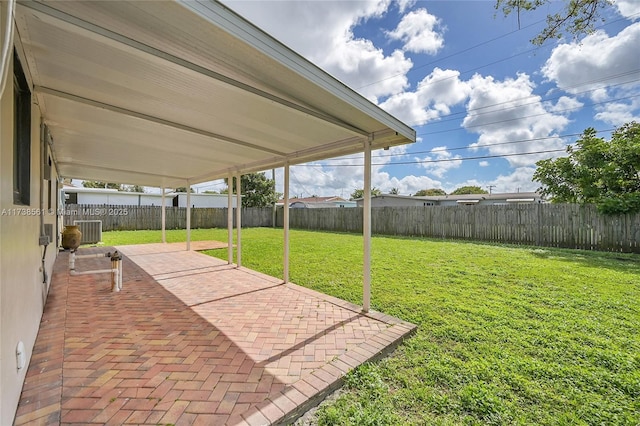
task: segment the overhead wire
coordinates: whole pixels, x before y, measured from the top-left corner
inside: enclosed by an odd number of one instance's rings
[[[547,140],[580,136],[584,133],[575,133],[534,138],[516,140],[514,141],[509,141],[492,143],[475,146],[470,146],[446,148],[438,148],[427,150],[408,152],[397,154],[380,154],[372,155],[372,158],[378,158],[398,156],[417,155],[415,154],[432,153],[445,152],[463,150],[469,150],[486,148],[490,147],[515,144],[540,141]],[[596,134],[609,132],[615,130],[615,128],[610,128],[608,129],[596,130]]]
[[[372,155],[372,158],[380,158],[398,156],[405,156],[428,153],[446,152],[460,150],[472,150],[504,145],[519,143],[532,142],[550,139],[554,139],[581,136],[584,133],[571,133],[573,134],[557,135],[537,138],[523,139],[515,141],[509,141],[483,145],[479,146],[472,146],[436,149],[430,150],[400,153],[398,154],[384,154]],[[392,165],[415,164],[445,162],[484,159],[493,158],[501,158],[515,156],[560,152],[565,151],[567,147],[573,145],[569,142],[563,148],[539,151],[521,153],[501,154],[467,157],[458,157],[434,159],[427,159],[411,161],[405,161],[382,163],[372,163],[372,165],[385,166]],[[325,167],[361,167],[363,164],[323,163],[310,163],[300,164],[296,166]],[[595,134],[603,133],[615,130],[615,128],[595,130]],[[359,157],[348,157],[342,159],[362,159]]]
[[[511,108],[526,106],[542,102],[546,102],[558,99],[566,95],[561,95],[551,97],[546,97],[542,98],[538,95],[532,95],[487,105],[480,107],[450,113],[439,116],[439,118],[445,118],[423,124],[422,126],[432,125],[450,121],[455,121],[459,119],[450,117],[466,114],[495,107],[529,99],[537,99],[532,102],[515,105]],[[640,76],[640,68],[623,73],[600,78],[565,87],[563,90],[579,87],[584,85],[593,84],[629,75]],[[573,93],[571,95],[581,95],[603,89],[608,89],[640,81],[640,77],[630,80]],[[504,111],[510,108],[505,108],[482,112],[475,114],[475,116],[494,113]]]
[[[444,60],[472,50],[511,35],[522,30],[518,29],[502,35],[470,47],[464,49],[433,61],[414,67],[406,73],[397,73],[379,80],[359,86],[356,90],[358,90],[401,76],[440,62]],[[459,72],[459,75],[463,75],[498,63],[506,61],[525,54],[534,52],[541,49],[544,46],[538,46],[498,60],[475,68]],[[600,29],[606,26],[628,19],[635,19],[635,17],[640,16],[640,12],[627,18],[620,18],[603,24],[594,28],[594,30]],[[455,77],[451,76],[441,79],[432,81],[424,84],[428,85],[437,83]],[[547,20],[543,19],[535,22],[521,29],[523,30]]]
[[[501,154],[476,156],[472,157],[462,157],[454,158],[421,160],[403,161],[384,163],[372,163],[371,166],[386,166],[401,165],[420,164],[435,163],[459,161],[478,160],[496,158],[503,158],[517,156],[531,155],[551,153],[565,152],[568,145],[563,148],[519,153]],[[363,164],[330,164],[308,163],[301,166],[310,167],[363,167]]]
[[[466,157],[431,159],[378,163],[372,163],[371,166],[386,166],[478,160],[563,152],[572,144],[568,144],[563,148],[519,153],[486,155]],[[425,151],[408,152],[397,154],[381,154],[372,156],[372,158],[413,155],[423,153],[432,153],[485,148],[496,146],[578,136],[583,133],[575,133],[564,135],[554,135],[547,137],[525,139],[473,146],[436,149]],[[461,112],[456,112],[440,116],[445,118],[496,107],[532,98],[537,98],[535,102],[517,105],[519,107],[559,99],[562,95],[556,97],[539,99],[538,94],[471,109]],[[412,68],[409,73],[433,64],[491,43],[521,30],[519,29],[502,35],[430,62]],[[427,85],[431,85],[508,60],[540,49],[541,47],[527,50],[493,62],[460,72],[456,75],[423,83]],[[565,91],[587,85],[594,84],[630,75],[637,75],[640,69],[613,75],[602,77],[562,88]],[[305,163],[296,166],[319,167],[362,167],[362,164]],[[579,95],[605,88],[611,88],[639,81],[640,79],[633,79],[628,81],[621,82],[579,92],[572,95]],[[468,128],[497,124],[547,114],[545,113],[537,114],[476,125],[466,126]],[[639,95],[628,96],[589,104],[585,106],[593,106],[635,98]],[[359,90],[405,74],[400,73],[358,87]],[[429,135],[461,130],[465,128],[460,128],[422,133],[418,135]],[[509,108],[481,112],[474,115],[475,117],[482,115],[504,111]],[[621,18],[596,27],[597,29],[629,18]],[[567,108],[553,112],[565,112],[584,107],[584,104],[579,107]],[[424,124],[435,124],[455,120],[452,118]],[[616,129],[604,129],[595,131],[597,133],[609,132]],[[297,183],[301,185],[305,192],[309,191],[293,176]],[[540,21],[527,26],[522,29],[537,25]],[[356,159],[359,157],[346,157],[343,159]]]
[[[509,36],[523,30],[534,26],[546,21],[546,19],[542,19],[524,27],[501,35],[453,53],[433,61],[422,64],[412,68],[409,72],[410,73],[428,66],[473,50],[480,47]],[[406,74],[404,73],[398,73],[361,86],[355,90],[359,90]]]
[[[436,131],[420,133],[420,136],[430,135],[450,132],[469,129],[470,128],[481,127],[489,125],[500,124],[520,120],[526,118],[536,117],[548,114],[548,110],[541,113],[533,114],[518,117],[495,121],[471,125],[467,125],[464,127],[459,127],[451,129],[447,129]],[[640,97],[640,93],[636,95],[633,95],[612,99],[605,101],[592,103],[553,111],[556,112],[566,112],[582,108],[585,106],[594,106],[606,104],[628,99]]]

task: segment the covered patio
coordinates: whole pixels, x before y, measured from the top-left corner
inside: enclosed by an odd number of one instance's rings
[[[99,2],[93,1],[53,2],[37,1],[16,3],[17,50],[27,69],[42,117],[42,152],[49,152],[59,176],[162,188],[163,200],[166,188],[187,187],[187,251],[190,247],[190,188],[193,184],[228,178],[228,262],[232,263],[233,192],[241,196],[240,180],[244,174],[279,168],[284,169],[284,282],[289,280],[289,166],[351,154],[363,153],[363,188],[371,188],[371,150],[416,142],[416,131],[215,0],[160,2]],[[363,279],[363,311],[370,309],[371,191],[364,191],[363,235],[364,239]],[[236,208],[237,247],[236,264],[242,267],[241,210]]]
[[[111,292],[110,274],[69,275],[67,252],[57,258],[49,296],[18,408],[15,424],[234,424],[262,425],[288,423],[321,401],[327,394],[340,386],[344,374],[358,365],[386,354],[415,329],[413,325],[379,313],[363,313],[361,307],[245,268],[237,268],[217,259],[170,243],[116,247],[124,255],[123,290],[118,293]],[[109,258],[82,258],[75,263],[78,272],[109,267]],[[82,248],[80,253],[113,252],[113,248]]]
[[[350,369],[385,352],[413,329],[411,325],[370,311],[371,247],[370,191],[365,191],[363,215],[364,245],[362,306],[356,306],[289,283],[289,170],[292,165],[363,152],[363,188],[371,188],[371,151],[416,141],[415,131],[218,2],[205,0],[160,2],[32,1],[15,3],[15,59],[22,64],[40,118],[41,177],[52,167],[57,178],[86,179],[161,188],[187,187],[186,244],[181,247],[163,244],[119,248],[124,254],[123,292],[111,293],[107,275],[70,275],[65,252],[55,262],[45,309],[16,415],[16,423],[185,424],[263,424],[288,422],[340,384],[340,378]],[[226,263],[195,252],[190,239],[190,185],[223,178],[239,183],[242,175],[277,168],[284,168],[283,279],[270,278],[242,267],[241,208],[235,208],[236,247],[234,261],[232,184],[228,196],[228,258]],[[97,258],[78,261],[75,269],[103,269]],[[45,198],[41,184],[40,205],[44,212]]]

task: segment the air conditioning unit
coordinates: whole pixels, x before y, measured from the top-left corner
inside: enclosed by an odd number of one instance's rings
[[[91,244],[98,243],[102,241],[102,220],[74,220],[74,225],[78,225],[80,230],[82,234],[81,243],[84,244]]]

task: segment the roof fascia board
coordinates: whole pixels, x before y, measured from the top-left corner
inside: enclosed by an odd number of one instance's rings
[[[340,98],[361,111],[371,116],[380,122],[412,141],[416,141],[416,133],[414,129],[399,120],[330,75],[297,53],[263,31],[226,6],[217,1],[199,0],[178,0],[180,4],[193,11],[264,54],[318,85],[335,96]]]
[[[285,156],[285,153],[232,138],[222,135],[195,128],[152,116],[121,108],[116,106],[77,96],[72,94],[41,86],[37,86],[33,89],[38,93],[49,95],[97,108],[104,109],[116,113],[140,119],[187,132],[201,135],[207,137],[252,149],[280,156]]]
[[[314,118],[360,135],[367,135],[366,131],[346,123],[335,117],[327,115],[287,100],[231,78],[160,50],[81,19],[39,2],[30,1],[20,4],[34,11],[64,23],[90,32],[138,51],[155,57],[216,80],[260,97],[267,99],[290,109],[296,110]],[[218,23],[216,20],[211,22]]]

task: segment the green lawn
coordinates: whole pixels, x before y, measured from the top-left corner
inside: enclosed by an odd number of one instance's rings
[[[361,367],[347,377],[346,393],[318,410],[318,423],[341,425],[427,424],[446,425],[469,424],[596,425],[640,425],[640,256],[423,239],[374,237],[372,244],[372,308],[420,325],[416,334],[387,359]],[[362,287],[362,237],[357,235],[299,231],[291,231],[291,281],[360,304]],[[282,229],[243,229],[243,265],[276,276],[282,276]],[[106,245],[160,240],[160,231],[104,232]],[[226,240],[226,229],[194,230],[191,238]],[[185,231],[168,231],[169,241],[184,240]],[[226,249],[207,253],[226,259]]]

